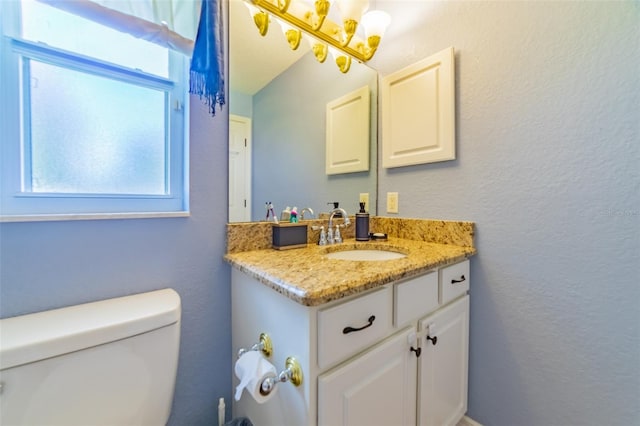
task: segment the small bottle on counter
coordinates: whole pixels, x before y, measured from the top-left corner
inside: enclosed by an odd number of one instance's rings
[[[360,201],[360,211],[356,215],[355,234],[356,232],[356,241],[369,241],[369,214],[365,210],[365,203]]]

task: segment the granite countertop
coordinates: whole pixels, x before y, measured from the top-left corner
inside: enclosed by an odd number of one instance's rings
[[[441,266],[456,263],[475,254],[476,250],[471,246],[463,246],[389,237],[387,241],[356,242],[355,239],[346,239],[343,243],[326,246],[310,244],[303,248],[284,250],[264,249],[227,253],[224,259],[234,267],[293,300],[305,306],[315,306],[402,279],[412,277]],[[354,261],[331,259],[324,256],[328,252],[355,248],[390,250],[407,254],[405,258],[395,260],[377,261]]]

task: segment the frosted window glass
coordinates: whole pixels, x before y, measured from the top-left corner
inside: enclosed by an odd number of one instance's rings
[[[25,177],[25,182],[31,182],[31,192],[139,194],[159,195],[167,193],[165,158],[167,154],[165,143],[165,92],[133,85],[110,79],[57,67],[30,60],[31,80],[30,97],[27,101],[30,109],[30,146],[26,147],[26,160],[31,162],[24,169],[31,174]]]
[[[21,4],[22,10],[22,38],[36,42],[43,42],[51,46],[132,68],[163,77],[169,77],[169,58],[168,49],[117,31],[97,23],[32,0],[23,0]]]

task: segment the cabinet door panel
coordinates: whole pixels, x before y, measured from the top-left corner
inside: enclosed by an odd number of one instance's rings
[[[370,124],[369,120],[370,112],[369,87],[365,86],[357,90],[328,103],[326,109],[326,175],[365,171],[369,170],[369,151],[370,139],[369,132]]]
[[[381,80],[382,166],[388,168],[450,160],[455,159],[455,85],[454,48],[450,47],[403,69],[394,72]]]
[[[416,329],[411,328],[397,334],[359,357],[319,377],[318,384],[318,426],[388,426],[415,425],[417,363],[415,354],[410,351],[409,337]]]
[[[422,343],[422,355],[419,360],[418,413],[420,426],[454,426],[466,412],[467,408],[469,301],[468,294],[449,306],[422,320],[420,326],[431,339],[437,338],[435,343],[425,337]]]

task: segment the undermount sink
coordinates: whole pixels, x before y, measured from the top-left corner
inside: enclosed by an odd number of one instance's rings
[[[351,250],[346,250],[327,253],[326,257],[330,259],[356,261],[381,261],[401,259],[406,257],[405,254],[393,251],[369,249],[349,249]]]

